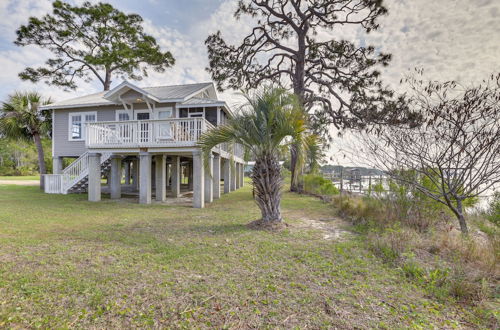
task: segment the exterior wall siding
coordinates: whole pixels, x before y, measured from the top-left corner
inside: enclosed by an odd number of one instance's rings
[[[53,139],[52,143],[54,144],[54,157],[77,157],[86,152],[85,141],[70,141],[69,138],[68,127],[69,113],[82,112],[86,112],[97,111],[97,121],[110,121],[115,120],[115,109],[123,109],[123,107],[111,106],[107,106],[105,107],[87,107],[67,109],[60,109],[54,110],[54,126]]]

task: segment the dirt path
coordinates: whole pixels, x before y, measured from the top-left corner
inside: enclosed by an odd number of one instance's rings
[[[337,218],[314,219],[308,218],[302,218],[302,223],[297,227],[308,229],[306,228],[314,229],[322,231],[323,239],[328,240],[335,240],[339,241],[347,239],[350,236],[352,236],[352,232],[351,232],[346,229],[349,225],[341,219]]]
[[[16,185],[31,186],[35,186],[40,184],[38,180],[0,180],[0,185]]]
[[[298,221],[293,224],[293,227],[299,230],[309,229],[321,231],[323,239],[328,240],[334,240],[341,241],[352,237],[353,233],[348,229],[352,226],[347,222],[337,217],[332,217],[331,214],[305,214],[305,212],[284,212],[284,215]]]

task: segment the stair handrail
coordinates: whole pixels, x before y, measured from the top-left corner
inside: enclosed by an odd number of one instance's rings
[[[72,187],[81,180],[88,174],[88,157],[90,153],[86,152],[83,154],[67,167],[63,170],[62,177],[62,187],[63,193],[68,191]],[[109,159],[112,153],[101,153],[101,165]]]

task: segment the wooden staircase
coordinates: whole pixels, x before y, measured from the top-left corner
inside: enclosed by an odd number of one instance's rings
[[[83,154],[66,168],[64,169],[62,174],[50,174],[44,175],[45,183],[45,193],[57,194],[80,193],[86,192],[88,187],[88,152]],[[109,173],[111,165],[110,157],[111,153],[101,154],[101,177],[105,176]]]
[[[86,193],[88,189],[88,173],[87,175],[83,177],[80,181],[76,182],[72,187],[68,189],[68,193]],[[105,178],[109,173],[111,169],[111,163],[110,159],[107,159],[106,161],[101,164],[101,178]]]

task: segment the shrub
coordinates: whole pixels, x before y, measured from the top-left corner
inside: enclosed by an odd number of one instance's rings
[[[319,175],[312,174],[308,174],[303,177],[304,187],[304,191],[314,194],[318,195],[327,196],[331,196],[339,194],[339,191],[333,184],[330,180],[326,179]]]
[[[493,199],[490,204],[487,216],[487,219],[494,224],[498,226],[500,226],[500,192],[495,192]]]

